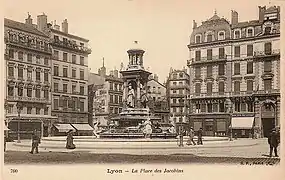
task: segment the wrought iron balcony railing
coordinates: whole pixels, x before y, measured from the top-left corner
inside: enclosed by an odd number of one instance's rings
[[[44,46],[46,45],[41,45],[27,41],[15,39],[11,39],[7,37],[5,39],[5,43],[8,44],[10,44],[18,46],[25,48],[27,48],[35,50],[42,52],[48,53],[51,54],[52,52],[52,48],[48,45]]]
[[[258,57],[269,56],[276,55],[280,55],[280,49],[273,49],[275,50],[267,51],[255,51],[254,53],[254,57]]]
[[[89,48],[82,46],[78,45],[71,41],[64,41],[56,39],[55,38],[52,42],[52,44],[58,46],[66,48],[80,52],[88,54],[91,54],[92,50]]]

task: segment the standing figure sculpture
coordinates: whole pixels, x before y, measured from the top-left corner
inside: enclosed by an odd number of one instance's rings
[[[135,94],[134,90],[131,85],[130,83],[129,88],[127,99],[127,107],[132,108],[134,108],[135,100]]]
[[[144,108],[148,108],[148,100],[147,91],[146,90],[142,90],[141,101],[142,107]]]

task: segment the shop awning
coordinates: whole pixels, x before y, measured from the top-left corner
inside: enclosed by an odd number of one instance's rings
[[[94,129],[88,124],[72,124],[73,127],[78,131],[93,131]]]
[[[70,130],[74,130],[75,132],[75,129],[69,124],[54,124],[54,127],[58,129],[59,132],[68,132]]]
[[[254,117],[233,117],[232,120],[232,129],[252,129],[253,127]]]

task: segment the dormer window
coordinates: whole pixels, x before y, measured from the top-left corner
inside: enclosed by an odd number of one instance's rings
[[[223,31],[219,32],[218,36],[218,40],[224,40],[225,38],[225,33],[226,32]]]
[[[271,27],[265,27],[264,33],[265,35],[269,35],[271,32]]]
[[[213,38],[212,34],[208,34],[207,37],[207,42],[209,42],[213,41],[213,40],[212,36]]]
[[[234,37],[235,39],[239,39],[240,37],[240,30],[236,30],[234,33]]]
[[[195,43],[201,43],[201,35],[196,35],[195,39]]]
[[[247,37],[252,37],[253,35],[253,29],[251,28],[247,30]]]

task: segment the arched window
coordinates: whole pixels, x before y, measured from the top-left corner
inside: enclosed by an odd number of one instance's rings
[[[220,31],[218,34],[218,40],[224,40],[225,38],[225,32],[224,31]]]
[[[201,35],[199,34],[200,35],[196,35],[195,38],[195,43],[201,43]]]
[[[236,30],[234,33],[234,37],[235,39],[239,39],[240,37],[240,30]]]
[[[213,35],[212,34],[208,34],[207,37],[207,42],[209,42],[213,41]]]

